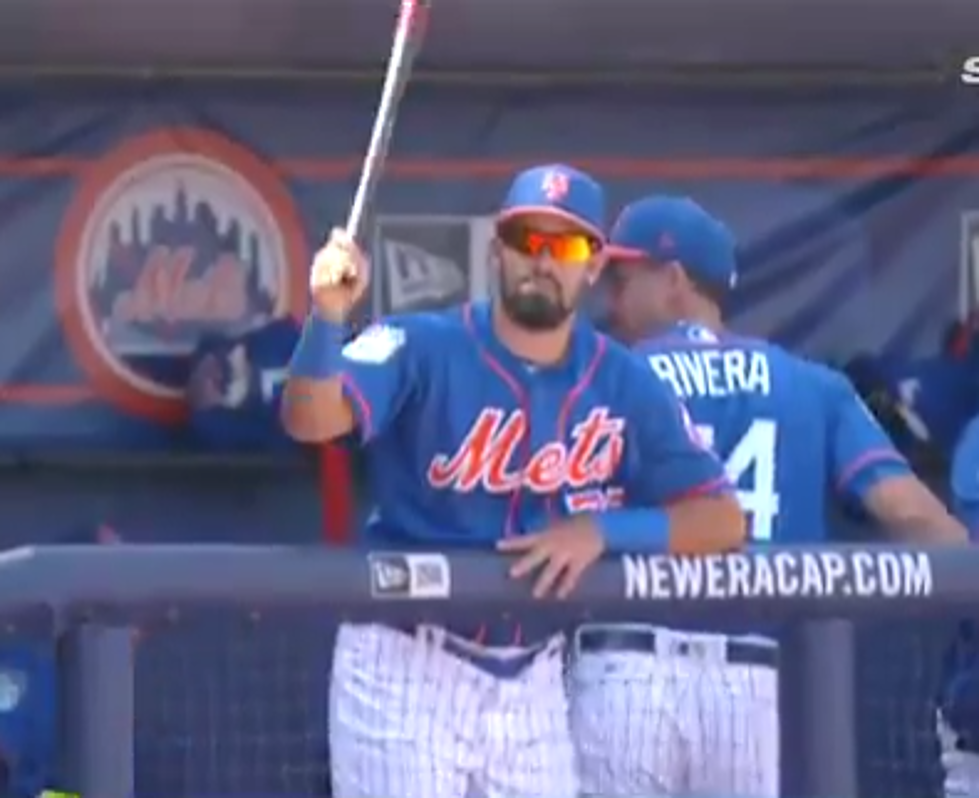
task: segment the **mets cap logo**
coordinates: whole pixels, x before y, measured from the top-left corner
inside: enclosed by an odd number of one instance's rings
[[[570,192],[570,184],[568,175],[561,171],[553,170],[548,172],[543,176],[542,189],[546,198],[552,202],[558,202],[564,200]]]
[[[92,166],[83,178],[63,222],[57,246],[58,309],[67,338],[76,359],[99,394],[124,411],[162,422],[177,423],[186,417],[185,391],[189,355],[203,334],[241,335],[275,317],[290,315],[300,319],[306,308],[308,254],[305,235],[293,200],[273,169],[245,148],[217,133],[190,128],[161,130],[129,140]]]

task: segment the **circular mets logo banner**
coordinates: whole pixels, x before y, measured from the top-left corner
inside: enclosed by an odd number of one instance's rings
[[[271,167],[245,148],[218,134],[198,129],[168,129],[129,139],[85,172],[60,230],[56,260],[58,309],[71,349],[99,394],[124,411],[163,422],[179,422],[186,414],[184,392],[187,376],[187,358],[202,334],[215,332],[238,335],[283,315],[302,316],[306,309],[308,254],[304,232],[293,200]]]

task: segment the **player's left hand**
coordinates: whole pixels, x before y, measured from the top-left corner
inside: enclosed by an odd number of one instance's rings
[[[552,594],[562,599],[567,597],[572,593],[586,569],[599,559],[605,550],[604,538],[591,517],[583,514],[564,519],[540,532],[500,540],[497,546],[498,551],[520,555],[509,571],[513,579],[521,579],[539,570],[533,591],[534,598],[542,598]]]

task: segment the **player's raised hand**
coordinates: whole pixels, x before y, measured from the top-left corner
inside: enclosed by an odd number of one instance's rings
[[[369,283],[369,266],[368,259],[352,238],[343,229],[333,229],[327,242],[315,255],[310,273],[310,289],[313,302],[318,312],[330,320],[343,323],[346,319],[351,309],[362,297]]]
[[[540,532],[501,540],[497,547],[499,551],[518,555],[518,559],[510,569],[510,576],[517,580],[538,572],[533,591],[534,598],[542,598],[552,594],[565,599],[572,593],[586,570],[601,557],[605,549],[604,538],[592,519],[586,515],[579,515],[562,520]]]

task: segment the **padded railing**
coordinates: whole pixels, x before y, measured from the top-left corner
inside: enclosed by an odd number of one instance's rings
[[[535,601],[526,584],[509,579],[505,560],[493,554],[362,552],[306,548],[229,546],[124,546],[22,548],[0,555],[0,614],[8,618],[43,617],[57,629],[63,690],[62,789],[103,798],[131,798],[133,793],[134,651],[130,627],[158,614],[199,607],[321,607],[324,614],[343,620],[415,620],[438,623],[473,614],[532,613],[569,630],[581,621],[640,621],[676,625],[732,621],[784,628],[779,656],[784,795],[811,798],[855,798],[856,786],[852,617],[967,612],[979,596],[979,550],[922,550],[888,547],[778,548],[705,558],[627,557],[610,559],[595,566],[570,601]]]

